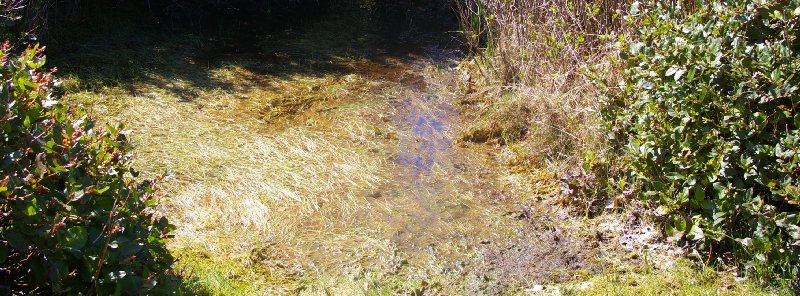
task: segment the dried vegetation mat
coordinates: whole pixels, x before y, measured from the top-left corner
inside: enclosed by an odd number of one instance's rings
[[[569,78],[549,88],[534,88],[509,92],[472,77],[475,64],[462,64],[464,78],[450,75],[436,82],[423,79],[440,71],[434,65],[420,66],[408,53],[398,54],[381,49],[379,37],[353,29],[348,22],[321,22],[288,37],[260,36],[248,52],[220,49],[194,52],[194,48],[215,48],[202,40],[184,37],[185,42],[157,44],[135,53],[105,54],[135,56],[147,67],[132,80],[96,83],[85,75],[73,75],[65,80],[72,104],[83,104],[95,116],[108,121],[127,123],[139,157],[136,167],[149,176],[165,174],[170,177],[163,183],[162,212],[178,227],[169,247],[178,259],[175,269],[190,294],[258,295],[287,294],[366,294],[591,293],[684,290],[666,281],[701,278],[695,286],[709,287],[725,281],[715,276],[698,277],[686,263],[657,259],[646,250],[660,250],[652,231],[628,231],[646,228],[649,222],[626,218],[636,214],[583,218],[562,205],[576,203],[563,198],[562,190],[583,190],[590,179],[578,171],[568,185],[560,178],[584,159],[579,152],[596,133],[588,123],[596,111],[582,101],[584,88],[567,89]],[[413,134],[418,132],[397,122],[407,112],[438,116],[442,110],[437,104],[451,105],[460,100],[459,113],[483,115],[462,131],[445,131],[446,137],[459,138],[455,145],[446,145],[445,155],[424,174],[402,165],[403,149],[424,151],[429,143]],[[429,93],[447,93],[430,104],[404,105],[404,97],[425,97],[409,85],[427,85]],[[418,188],[425,200],[415,200],[409,190]],[[598,204],[577,199],[579,206],[590,209]],[[418,222],[427,218],[438,221],[427,226]],[[670,270],[688,270],[668,278]],[[452,98],[466,88],[463,98]]]
[[[290,292],[301,284],[298,279],[354,261],[373,260],[361,264],[391,267],[393,251],[385,240],[376,239],[373,233],[351,223],[355,213],[365,205],[363,199],[388,177],[386,158],[377,151],[387,151],[384,135],[391,133],[391,127],[379,118],[386,103],[383,94],[392,84],[361,73],[358,66],[365,63],[364,59],[334,51],[316,53],[322,58],[316,58],[303,47],[330,41],[310,30],[289,44],[277,45],[264,40],[259,52],[251,55],[221,56],[213,60],[194,59],[188,50],[176,50],[177,46],[156,52],[169,61],[168,70],[144,73],[140,79],[117,85],[106,84],[87,88],[78,75],[66,80],[67,88],[72,87],[71,103],[84,105],[95,116],[110,121],[125,122],[137,147],[138,159],[136,167],[150,175],[168,174],[170,180],[163,183],[163,212],[178,229],[170,245],[178,260],[175,268],[193,293],[230,294],[269,294]]]

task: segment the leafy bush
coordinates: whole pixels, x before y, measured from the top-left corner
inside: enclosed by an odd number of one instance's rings
[[[796,277],[800,254],[800,231],[799,223],[800,189],[797,178],[800,173],[800,92],[800,38],[800,1],[743,0],[739,1],[717,1],[686,18],[678,8],[657,7],[639,14],[636,39],[621,45],[622,57],[627,63],[621,90],[610,93],[603,113],[612,137],[625,143],[633,178],[643,185],[643,195],[665,215],[665,229],[669,235],[677,231],[696,246],[711,251],[732,251],[754,275],[763,279]]]
[[[71,110],[59,104],[52,93],[54,82],[51,72],[44,72],[43,48],[29,47],[16,55],[7,41],[0,50],[0,207],[0,288],[9,289],[16,294],[80,294],[138,293],[161,287],[160,278],[171,263],[171,258],[165,247],[165,237],[172,229],[165,218],[158,219],[155,212],[154,181],[135,181],[136,172],[130,168],[131,146],[118,127],[99,127],[78,110]]]

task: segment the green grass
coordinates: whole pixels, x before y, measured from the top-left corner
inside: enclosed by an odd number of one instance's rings
[[[767,290],[757,284],[744,279],[740,282],[736,281],[730,273],[720,272],[708,267],[700,267],[696,264],[686,259],[679,259],[670,266],[658,269],[646,264],[641,267],[615,271],[607,271],[593,277],[587,281],[565,289],[565,294],[578,295],[777,295],[792,295],[788,289]]]

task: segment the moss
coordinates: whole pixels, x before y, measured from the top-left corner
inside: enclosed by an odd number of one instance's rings
[[[594,276],[588,281],[567,286],[564,290],[564,294],[577,295],[711,295],[792,295],[788,289],[764,290],[758,284],[746,281],[739,282],[729,273],[716,271],[710,268],[700,267],[685,259],[679,259],[671,268],[656,269],[644,266],[637,268],[605,272]]]

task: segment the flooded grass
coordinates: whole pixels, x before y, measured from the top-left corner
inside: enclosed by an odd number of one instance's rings
[[[71,95],[72,103],[86,105],[95,115],[110,121],[128,122],[139,154],[137,167],[151,176],[168,172],[175,177],[164,184],[163,211],[179,229],[170,245],[179,259],[177,269],[181,275],[214,294],[268,294],[293,289],[299,279],[353,257],[380,258],[379,253],[391,254],[392,250],[370,233],[354,231],[348,221],[362,207],[365,194],[387,181],[389,174],[388,160],[374,151],[387,151],[388,141],[375,135],[376,130],[391,131],[391,126],[379,120],[367,121],[379,113],[384,103],[376,98],[387,85],[365,77],[349,66],[358,59],[342,57],[333,62],[341,73],[305,75],[303,68],[292,71],[273,71],[271,64],[259,69],[262,62],[250,57],[223,58],[204,65],[190,59],[191,52],[177,51],[169,60],[184,60],[165,73],[148,73],[130,85],[96,86]],[[313,258],[321,245],[334,251],[349,250],[354,254],[328,254],[323,263]]]
[[[573,283],[591,283],[592,289],[618,289],[604,284],[603,269],[627,253],[611,248],[586,247],[596,242],[597,227],[557,206],[553,197],[559,186],[548,172],[515,172],[511,164],[519,157],[491,146],[457,140],[475,115],[460,106],[457,52],[415,39],[388,40],[348,19],[329,19],[281,37],[262,35],[242,52],[223,46],[216,51],[202,50],[178,40],[148,48],[159,55],[138,54],[151,69],[114,83],[76,70],[65,83],[72,104],[82,104],[101,120],[126,122],[138,149],[137,168],[150,177],[167,173],[171,179],[163,184],[162,211],[178,228],[169,246],[178,259],[174,268],[192,294],[253,295],[292,294],[314,295],[393,294],[478,294],[529,293],[539,285],[552,284],[563,292],[580,293],[586,289],[573,289]],[[204,43],[199,38],[183,42]]]

